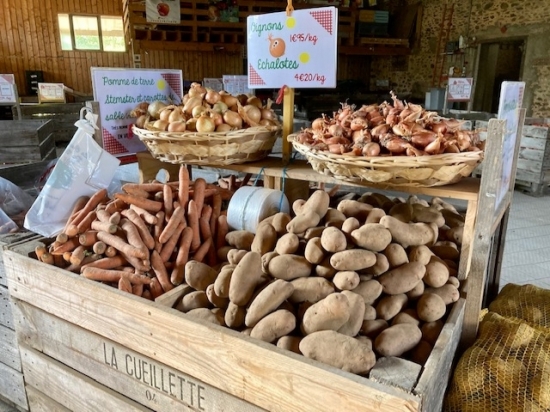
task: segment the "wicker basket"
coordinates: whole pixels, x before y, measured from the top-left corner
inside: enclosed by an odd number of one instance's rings
[[[367,182],[391,186],[423,187],[440,186],[458,182],[463,177],[469,176],[476,166],[483,158],[483,151],[478,151],[415,157],[407,156],[394,156],[362,157],[347,155],[336,155],[329,152],[313,150],[307,145],[302,144],[295,140],[296,134],[292,134],[287,137],[296,150],[306,156],[307,160],[317,172],[334,177],[338,179],[355,183]]]
[[[254,127],[228,132],[201,133],[195,132],[175,132],[153,131],[137,128],[134,124],[133,131],[147,147],[151,154],[161,161],[178,164],[213,165],[222,165],[238,164],[260,160],[270,153],[276,140],[281,134],[281,128],[273,130],[266,127]]]

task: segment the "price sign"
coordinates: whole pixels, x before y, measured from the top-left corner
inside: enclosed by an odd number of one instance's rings
[[[15,89],[15,79],[13,74],[0,74],[0,103],[17,103],[17,97]]]
[[[448,78],[448,95],[447,100],[453,102],[469,101],[471,98],[473,78]]]
[[[336,88],[337,48],[337,9],[333,7],[318,8],[293,11],[289,17],[285,12],[267,14],[248,17],[247,22],[248,54],[248,85],[249,89],[266,88],[279,88],[285,85],[291,88]]]
[[[64,87],[63,83],[38,83],[38,93],[39,103],[44,103],[48,102],[53,103],[62,103],[66,102]]]

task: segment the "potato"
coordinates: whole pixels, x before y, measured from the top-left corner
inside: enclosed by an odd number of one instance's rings
[[[371,339],[375,339],[381,332],[389,327],[388,323],[382,319],[377,319],[375,320],[364,320],[361,327],[361,333],[370,338]]]
[[[432,350],[432,346],[427,342],[422,339],[411,352],[410,359],[413,362],[423,366],[428,359],[430,355]]]
[[[404,223],[408,223],[412,220],[413,214],[413,208],[411,204],[407,203],[400,203],[395,205],[390,209],[388,214],[398,220]]]
[[[304,257],[295,255],[280,255],[271,259],[268,265],[269,274],[275,278],[281,279],[289,281],[301,277],[306,277],[310,275],[312,270],[311,264]]]
[[[385,293],[392,295],[406,293],[413,289],[422,279],[425,273],[425,266],[417,262],[411,262],[393,269],[381,275],[377,279],[382,286]]]
[[[498,384],[504,389],[510,393],[515,393],[520,385],[524,385],[528,380],[526,368],[520,360],[509,356],[506,360],[496,357],[491,357],[486,366],[490,371],[491,375],[495,377]]]
[[[281,236],[287,233],[286,228],[288,224],[292,219],[290,215],[286,213],[281,212],[274,214],[271,224],[274,228],[279,236]]]
[[[226,309],[229,303],[229,299],[218,296],[215,292],[215,288],[214,284],[212,284],[207,287],[206,293],[207,297],[210,302],[214,307]]]
[[[234,270],[235,266],[231,265],[230,266],[226,266],[221,270],[214,283],[214,291],[216,295],[222,298],[229,298],[229,287],[232,274]]]
[[[277,347],[287,350],[291,351],[298,354],[302,354],[299,348],[299,344],[303,338],[302,337],[294,336],[286,335],[288,336],[283,336],[278,339],[277,342]]]
[[[365,310],[363,318],[363,320],[372,320],[376,319],[377,314],[376,311],[375,307],[374,307],[371,305],[365,305]]]
[[[350,312],[350,316],[347,322],[343,326],[338,329],[338,332],[350,336],[356,336],[359,332],[361,328],[364,318],[365,304],[363,298],[359,295],[350,291],[345,291],[340,292],[347,297],[349,305]]]
[[[254,239],[254,233],[244,230],[238,230],[236,231],[232,231],[226,234],[226,242],[230,245],[237,249],[241,249],[245,250],[250,251],[251,246]]]
[[[386,214],[384,210],[379,208],[373,208],[369,213],[365,222],[365,224],[377,224],[383,216],[387,215]]]
[[[270,224],[267,223],[263,223],[258,225],[254,239],[251,246],[251,251],[259,253],[261,255],[263,255],[274,250],[275,246],[277,242],[277,233],[274,227]]]
[[[218,274],[216,270],[213,269],[209,266],[203,263],[191,260],[186,263],[185,268],[185,282],[194,289],[202,291],[206,291],[206,289],[210,284],[214,283]]]
[[[355,337],[355,339],[362,343],[366,345],[372,350],[372,341],[371,339],[367,337],[362,335],[359,335]]]
[[[389,230],[379,223],[366,223],[351,233],[351,236],[355,244],[360,247],[371,251],[380,252],[386,248],[391,242],[392,236]]]
[[[210,309],[204,308],[195,308],[186,313],[191,316],[204,322],[212,323],[220,325],[224,325],[223,324],[215,313],[213,313]]]
[[[307,241],[304,254],[306,260],[313,264],[320,264],[324,260],[325,256],[325,251],[322,246],[321,239],[322,238],[316,237]]]
[[[411,247],[410,249],[408,258],[410,262],[418,262],[424,265],[428,264],[434,254],[428,247],[424,245],[419,245],[421,246]]]
[[[247,250],[246,250],[233,249],[229,251],[227,256],[229,264],[232,265],[236,266],[241,260],[248,252]]]
[[[294,288],[293,292],[289,298],[289,301],[293,303],[299,303],[307,301],[310,302],[315,303],[335,292],[335,289],[333,284],[324,278],[320,277],[315,277],[310,277],[298,278],[290,281]]]
[[[369,281],[367,280],[371,280],[375,277],[371,274],[365,274],[364,271],[360,271],[358,272],[359,274],[360,282]]]
[[[296,326],[296,318],[292,313],[286,310],[278,310],[271,313],[261,319],[253,328],[250,335],[251,337],[268,342],[272,342],[279,338],[288,334],[294,330]]]
[[[402,265],[406,263],[409,263],[409,259],[405,250],[402,246],[396,243],[390,243],[383,252],[387,259],[389,264],[389,268],[394,268]]]
[[[262,272],[267,275],[269,275],[268,267],[269,263],[274,257],[279,256],[279,254],[275,251],[271,252],[269,252],[263,255],[261,259],[262,265]]]
[[[332,267],[330,263],[330,256],[328,256],[324,258],[322,262],[315,267],[315,274],[318,276],[326,278],[332,278],[337,272],[337,270]]]
[[[388,271],[390,267],[388,260],[384,254],[380,253],[376,253],[376,263],[371,267],[366,269],[366,273],[371,274],[374,276],[378,276]]]
[[[268,285],[257,294],[253,299],[247,311],[245,319],[245,325],[248,327],[254,327],[258,321],[270,313],[274,311],[287,299],[291,296],[294,291],[294,286],[289,282],[279,279],[277,279]]]
[[[443,216],[440,212],[435,209],[431,207],[427,207],[417,204],[413,205],[413,212],[412,221],[419,223],[436,223],[437,227],[441,227],[445,225],[445,220]]]
[[[397,324],[404,323],[410,323],[415,325],[418,326],[420,325],[420,321],[417,314],[415,309],[411,309],[409,308],[397,314],[392,320],[392,326]]]
[[[359,221],[356,218],[352,217],[348,217],[343,223],[341,228],[343,232],[349,235],[350,235],[352,231],[358,229],[361,225]]]
[[[327,227],[323,232],[321,236],[321,245],[323,248],[325,250],[333,253],[342,251],[346,249],[347,245],[347,240],[345,235],[342,231],[335,227]]]
[[[447,267],[441,260],[434,256],[432,256],[429,262],[426,266],[426,273],[423,279],[425,284],[431,287],[437,288],[445,285],[449,277],[449,271]]]
[[[372,266],[376,263],[376,255],[371,251],[359,249],[350,249],[333,254],[330,259],[330,263],[335,270],[342,271],[346,271],[350,270],[355,271],[365,269]]]
[[[445,324],[440,320],[432,322],[424,323],[421,328],[422,335],[424,340],[428,342],[433,346],[436,342]]]
[[[421,205],[425,207],[429,207],[431,205],[425,200],[420,198],[416,195],[409,195],[409,196],[406,202],[414,206],[416,204]]]
[[[440,319],[444,316],[446,311],[446,307],[445,303],[441,297],[435,294],[431,293],[424,293],[419,299],[417,303],[417,311],[419,319],[425,322],[432,322]]]
[[[340,290],[353,290],[358,286],[360,282],[360,278],[357,272],[353,271],[342,271],[336,273],[332,281],[336,287]]]
[[[458,227],[463,227],[465,223],[465,218],[461,215],[457,213],[448,210],[442,209],[441,212],[445,220],[445,224],[451,228]]]
[[[324,216],[325,226],[330,227],[334,227],[341,228],[343,224],[346,219],[346,217],[342,212],[338,210],[333,208],[329,208],[327,211],[326,215]]]
[[[391,216],[385,216],[380,220],[380,224],[384,225],[391,233],[393,241],[400,244],[405,248],[411,246],[432,245],[436,242],[438,235],[438,227],[433,223],[404,223]]]
[[[280,238],[276,243],[275,252],[279,255],[287,254],[291,254],[295,253],[298,249],[299,245],[299,239],[297,235],[292,233],[287,233]]]
[[[384,330],[378,335],[374,341],[374,348],[376,352],[382,356],[400,356],[415,347],[420,341],[422,337],[422,333],[418,327],[412,324],[405,324],[407,323],[391,326]]]
[[[211,304],[205,292],[203,291],[193,291],[183,296],[180,302],[175,308],[183,312],[187,312],[194,309],[201,308],[210,308]]]
[[[311,194],[311,195],[303,206],[301,210],[302,213],[307,213],[308,211],[312,211],[322,218],[324,217],[328,210],[330,201],[330,197],[328,193],[323,190],[317,190]]]
[[[300,351],[307,357],[341,369],[348,372],[359,374],[367,374],[377,362],[374,354],[369,345],[349,336],[344,335],[334,331],[329,330],[316,332],[303,338],[299,346]]]
[[[305,206],[306,200],[302,199],[297,199],[297,200],[293,202],[292,207],[294,214],[297,215],[301,213],[302,213],[303,209],[304,204]]]
[[[459,251],[457,246],[454,242],[446,241],[438,241],[432,246],[430,248],[435,255],[442,259],[447,259],[454,260],[458,259],[460,255],[460,251]]]
[[[227,258],[229,251],[235,249],[231,246],[223,246],[217,250],[217,256],[219,261],[221,262],[225,262],[228,260]]]
[[[240,307],[231,302],[230,302],[227,309],[226,308],[225,316],[224,320],[227,327],[236,329],[244,325],[244,323],[246,312],[244,307]]]
[[[373,305],[382,293],[383,289],[382,285],[376,280],[372,279],[374,280],[369,280],[364,282],[360,282],[358,286],[354,289],[352,291],[362,296],[364,300],[366,305]]]
[[[337,330],[345,324],[350,319],[350,305],[346,296],[341,293],[334,293],[329,295],[325,298],[314,304],[305,311],[302,323],[302,332],[307,335],[314,332],[322,330]]]
[[[308,229],[315,227],[320,223],[321,217],[316,213],[310,210],[299,214],[295,217],[288,223],[286,228],[288,233],[293,233],[297,234],[304,233]]]
[[[244,306],[249,302],[262,275],[262,269],[261,256],[259,253],[250,251],[244,256],[234,270],[231,277],[229,289],[229,298],[231,302],[238,306]]]
[[[450,284],[446,284],[438,288],[426,288],[425,293],[430,293],[435,294],[442,298],[445,304],[448,305],[457,301],[460,297],[460,293],[454,285]]]
[[[400,294],[396,295],[391,295],[382,297],[376,306],[377,318],[382,319],[388,321],[395,317],[405,306],[408,302],[408,297],[404,294]]]
[[[321,237],[322,233],[326,227],[324,226],[315,226],[317,227],[310,228],[306,230],[303,236],[304,240],[309,240],[316,237]]]
[[[449,279],[447,280],[447,284],[450,284],[454,286],[458,289],[460,286],[460,282],[457,277],[453,276],[449,276]]]
[[[219,308],[212,308],[211,311],[216,317],[218,321],[218,323],[222,326],[226,326],[225,321],[225,309]]]
[[[448,240],[453,242],[457,244],[458,245],[462,245],[463,239],[463,235],[464,227],[462,226],[456,226],[458,227],[451,228],[446,231],[445,235]]]
[[[368,204],[362,203],[355,200],[343,200],[338,204],[337,209],[343,213],[347,217],[354,217],[358,219],[358,221],[363,222],[365,221],[369,213],[373,208],[373,206]]]
[[[414,288],[407,292],[406,294],[410,301],[411,300],[416,300],[420,298],[423,294],[425,290],[425,285],[423,281],[421,281],[417,283],[417,284]]]

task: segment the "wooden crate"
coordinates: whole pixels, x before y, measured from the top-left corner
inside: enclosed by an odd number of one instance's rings
[[[517,167],[516,178],[516,185],[527,193],[536,196],[542,196],[547,188],[550,184],[550,119],[543,119],[527,118],[524,123],[520,145]],[[475,128],[482,129],[486,128],[488,123],[483,121],[476,121]],[[481,170],[478,170],[477,174],[481,174]]]
[[[158,302],[151,302],[40,262],[28,256],[38,242],[34,240],[7,250],[4,257],[13,298],[18,338],[21,344],[22,360],[28,391],[42,399],[46,396],[69,410],[156,410],[257,411],[261,410],[284,411],[435,411],[440,409],[452,362],[461,332],[465,304],[463,299],[456,303],[428,361],[419,376],[411,375],[408,390],[399,383],[406,369],[383,370],[379,375],[388,376],[384,382],[351,374],[306,358],[217,325],[205,324]]]
[[[80,117],[80,109],[86,105],[81,102],[79,103],[46,103],[21,106],[21,111],[22,119],[44,120],[49,119],[53,121],[53,134],[55,142],[69,142],[78,128],[74,124]],[[15,120],[17,117],[17,112],[14,105],[12,112]]]
[[[48,120],[7,120],[5,121],[0,121],[0,163],[14,163],[35,162],[43,160],[55,158],[54,123]]]

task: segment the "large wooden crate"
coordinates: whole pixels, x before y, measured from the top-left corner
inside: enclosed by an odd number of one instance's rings
[[[172,410],[239,411],[436,411],[440,409],[452,362],[460,336],[465,305],[462,299],[456,303],[425,367],[409,374],[408,384],[402,384],[404,375],[415,368],[388,368],[378,372],[379,380],[357,376],[303,357],[222,327],[201,322],[158,302],[151,302],[27,257],[38,243],[34,240],[5,251],[4,259],[14,304],[16,328],[21,348],[22,362],[31,410],[40,410],[35,402],[59,404],[64,408],[75,411],[102,410],[145,410],[168,411]],[[401,364],[409,362],[392,359]]]
[[[43,160],[55,158],[54,122],[47,120],[7,120],[5,121],[0,121],[0,163],[12,163],[35,162]]]
[[[30,105],[24,105],[20,107],[21,111],[22,119],[47,120],[52,120],[53,132],[55,142],[69,142],[72,138],[77,129],[74,123],[80,119],[80,109],[86,105],[81,102],[77,103],[46,103]],[[12,109],[14,119],[18,118],[15,106]]]

